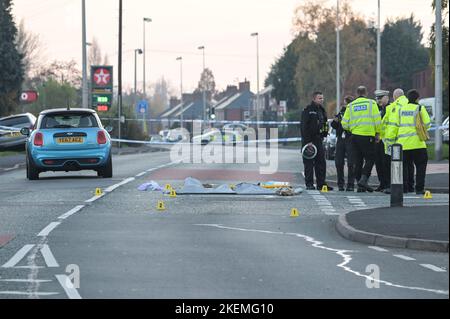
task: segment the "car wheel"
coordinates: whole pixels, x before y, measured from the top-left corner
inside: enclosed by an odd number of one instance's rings
[[[111,154],[110,154],[106,165],[102,168],[97,171],[97,175],[102,177],[105,178],[112,178],[113,173],[112,164]]]
[[[27,155],[26,164],[26,170],[27,178],[30,180],[38,180],[39,178],[39,170],[37,169]]]

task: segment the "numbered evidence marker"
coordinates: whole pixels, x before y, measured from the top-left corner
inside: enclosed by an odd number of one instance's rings
[[[177,196],[176,191],[173,189],[171,189],[170,192],[169,197],[174,198]]]
[[[321,188],[321,192],[326,193],[328,192],[328,188],[327,185],[323,185],[322,190]]]
[[[166,209],[165,206],[164,202],[160,200],[159,202],[158,200],[157,206],[157,210],[160,211],[164,211]]]
[[[95,192],[95,196],[101,196],[103,193],[101,189],[102,188],[96,188]]]
[[[165,190],[170,191],[172,188],[173,187],[169,184],[166,184],[165,186]]]
[[[426,191],[424,195],[424,199],[432,199],[432,195],[430,191]]]
[[[290,217],[296,218],[294,217],[299,217],[299,214],[298,209],[294,208],[291,209]]]

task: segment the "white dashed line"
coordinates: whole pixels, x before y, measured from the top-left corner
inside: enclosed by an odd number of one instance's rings
[[[26,245],[20,249],[9,261],[2,266],[2,268],[11,268],[13,267],[23,259],[26,254],[35,246],[33,245]]]
[[[446,270],[442,268],[429,264],[420,264],[421,266],[434,271],[437,272],[446,272]]]
[[[61,285],[65,291],[69,299],[82,299],[77,290],[73,285],[73,284],[67,275],[56,275],[56,277]]]
[[[60,293],[54,292],[34,292],[31,294],[30,292],[12,291],[0,291],[0,294],[3,295],[24,295],[31,296],[29,295],[38,296],[46,296],[57,295]]]
[[[76,213],[81,210],[81,209],[85,207],[84,205],[79,205],[75,207],[69,211],[62,215],[57,218],[59,219],[65,219]]]
[[[30,279],[0,279],[0,282],[11,282],[28,283],[39,283],[52,282],[52,280],[48,280]]]
[[[408,256],[402,255],[392,255],[395,257],[408,261],[414,261],[417,259]]]
[[[136,177],[140,177],[146,174],[148,172],[145,171],[140,173],[136,175],[134,176]]]
[[[61,222],[52,222],[41,231],[37,236],[42,237],[47,237],[51,231],[57,227],[60,223]]]
[[[381,252],[388,252],[388,250],[380,247],[374,246],[368,246],[368,248]]]
[[[90,203],[95,201],[99,199],[105,195],[103,194],[98,196],[93,196],[93,197],[85,201],[85,203]]]
[[[41,252],[47,265],[47,267],[52,268],[59,267],[59,265],[53,255],[48,245],[43,245],[41,249]]]

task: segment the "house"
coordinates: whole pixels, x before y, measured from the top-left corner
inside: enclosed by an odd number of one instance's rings
[[[217,103],[213,106],[214,112],[217,121],[242,121],[249,120],[253,112],[254,108],[254,94],[250,90],[250,81],[245,81],[240,83],[238,88],[234,86],[228,86],[224,94],[215,98],[219,99]]]

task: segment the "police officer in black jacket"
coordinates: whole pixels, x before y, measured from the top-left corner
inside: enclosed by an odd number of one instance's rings
[[[305,171],[305,179],[306,187],[309,191],[314,189],[314,172],[315,172],[317,188],[320,191],[325,184],[326,170],[326,164],[323,143],[323,138],[327,136],[328,132],[328,127],[327,116],[323,104],[324,97],[322,92],[317,91],[313,93],[313,101],[302,111],[301,126],[302,142],[303,146],[310,144],[314,144],[317,149],[317,155],[312,159],[307,159],[303,156],[303,160]],[[327,185],[329,191],[333,188]]]
[[[345,105],[341,109],[339,113],[335,117],[331,124],[331,125],[336,131],[337,141],[336,145],[335,162],[337,174],[337,179],[339,191],[344,191],[344,190],[352,192],[354,191],[354,167],[353,162],[351,134],[349,131],[345,131],[342,127],[341,121],[344,114],[346,110],[346,106],[351,103],[355,99],[351,96],[346,96],[344,99]],[[345,178],[344,174],[345,158],[347,158],[347,168],[348,172],[347,181],[347,185],[345,189]]]

